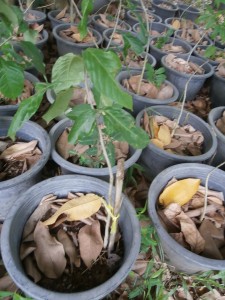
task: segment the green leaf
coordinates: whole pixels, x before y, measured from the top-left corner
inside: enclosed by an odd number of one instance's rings
[[[6,61],[0,57],[0,92],[6,97],[12,99],[16,99],[22,92],[24,85],[24,73],[17,63],[12,61]]]
[[[85,113],[90,111],[91,110],[92,110],[89,104],[78,104],[80,105],[76,105],[68,114],[67,112],[67,117],[73,120],[77,120],[75,119],[77,118],[83,114],[85,114]]]
[[[215,56],[216,52],[216,47],[214,45],[210,45],[212,46],[207,47],[205,51],[204,50],[204,55],[203,56],[207,58],[211,58]]]
[[[38,32],[36,30],[30,29],[29,28],[25,31],[24,31],[23,35],[24,39],[24,41],[28,41],[34,44],[35,44],[37,40]]]
[[[98,49],[94,49],[88,48],[83,53],[84,63],[92,82],[94,88],[93,89],[94,93],[99,95],[99,98],[95,100],[98,107],[102,107],[101,98],[104,99],[111,100],[110,105],[117,103],[127,108],[132,109],[132,97],[121,89],[118,83],[114,78],[117,73],[121,67],[121,63],[117,55],[110,51],[105,52],[104,50]]]
[[[61,91],[64,90],[69,89],[67,88],[78,86],[83,80],[84,82],[84,68],[83,61],[82,57],[76,55],[72,53],[69,53],[65,55],[58,58],[53,67],[52,72],[52,82],[54,85],[54,90],[56,94]]]
[[[129,44],[131,49],[138,55],[139,55],[144,52],[144,48],[145,44],[142,43],[137,37],[132,34],[128,32],[124,33],[122,33],[122,34],[125,44]]]
[[[78,25],[78,28],[82,39],[86,36],[88,31],[87,26],[88,20],[88,16],[92,11],[94,6],[93,5],[93,0],[82,0],[81,7],[82,18]]]
[[[59,92],[54,102],[50,107],[47,112],[43,115],[43,119],[48,123],[53,119],[61,115],[65,112],[69,105],[71,99],[72,99],[74,88],[70,88],[70,89],[63,91]]]
[[[104,109],[104,115],[103,113],[104,123],[106,126],[107,133],[110,135],[112,133],[117,133],[116,138],[121,141],[126,141],[130,145],[134,147],[135,148],[142,148],[146,147],[149,143],[149,138],[147,134],[142,128],[138,127],[135,126],[134,118],[127,112],[120,108],[115,106],[116,107],[109,107]]]
[[[13,118],[8,131],[8,135],[11,139],[15,140],[16,133],[23,124],[23,123],[31,118],[35,113],[38,109],[40,105],[43,98],[43,96],[46,91],[48,87],[46,84],[42,83],[37,83],[35,86],[35,94],[21,102],[17,111]]]
[[[87,134],[90,133],[93,127],[96,122],[96,116],[95,112],[90,106],[90,105],[81,104],[73,108],[72,112],[67,115],[70,119],[72,114],[75,115],[77,110],[79,111],[78,115],[80,116],[76,118],[73,126],[69,134],[69,135],[68,139],[69,143],[75,144],[79,139],[83,140],[82,139],[83,134]],[[71,118],[74,119],[74,118],[75,117]]]
[[[28,41],[21,41],[19,45],[20,45],[25,55],[29,57],[32,61],[32,63],[34,66],[40,73],[45,74],[45,66],[43,62],[43,55],[41,51],[32,43]]]
[[[111,164],[113,167],[115,164],[115,148],[112,142],[108,142],[110,143],[107,143],[105,147],[106,147],[106,151]]]
[[[19,25],[18,24],[18,20],[17,16],[11,6],[7,3],[6,2],[6,1],[1,0],[0,3],[0,18],[6,18],[9,22],[13,24],[13,26]]]

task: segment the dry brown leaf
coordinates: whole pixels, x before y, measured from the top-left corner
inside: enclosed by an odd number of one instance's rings
[[[162,99],[160,100],[169,99],[173,96],[173,90],[172,86],[168,85],[164,85],[160,90],[157,95],[157,99]]]
[[[115,145],[115,149],[116,161],[117,161],[122,158],[126,160],[128,155],[129,149],[129,144],[127,142],[115,141],[113,143],[114,147]]]
[[[200,300],[225,300],[225,296],[221,296],[219,292],[215,289],[212,289],[212,290],[202,295],[201,294]]]
[[[0,291],[6,291],[15,292],[19,289],[18,288],[13,281],[9,275],[6,275],[0,278]]]
[[[170,203],[163,211],[165,215],[170,221],[175,222],[176,222],[176,216],[181,213],[182,210],[180,205],[177,203]]]
[[[50,218],[43,222],[45,225],[49,225],[54,224],[58,217],[62,214],[66,214],[67,216],[67,221],[74,221],[84,219],[90,217],[100,209],[102,201],[102,198],[97,195],[93,194],[87,194],[85,195],[71,200],[62,205],[55,214],[50,217]]]
[[[22,260],[32,253],[36,248],[35,244],[33,243],[35,242],[25,242],[27,243],[22,243],[20,247],[20,259]]]
[[[162,142],[164,146],[169,145],[171,142],[171,136],[169,128],[164,124],[162,124],[159,128],[158,135],[158,139]]]
[[[35,257],[38,267],[46,277],[51,278],[59,278],[64,271],[66,266],[66,262],[65,253],[63,245],[50,235],[48,227],[44,225],[41,221],[39,221],[34,231],[34,239],[37,248],[34,252]]]
[[[142,276],[145,272],[148,265],[148,261],[141,259],[139,260],[137,259],[133,267],[132,266],[132,271],[133,271],[139,275]]]
[[[23,264],[25,268],[25,270],[27,274],[28,275],[32,277],[35,283],[36,283],[42,279],[42,276],[39,270],[37,269],[36,264],[32,257],[30,256],[28,256],[24,259]]]
[[[91,224],[93,225],[86,225],[80,229],[78,235],[80,254],[82,259],[87,267],[87,268],[91,268],[92,263],[97,259],[101,252],[103,247],[103,240],[101,234],[100,225],[100,221],[96,220]]]
[[[188,249],[188,245],[185,240],[184,237],[183,233],[181,232],[177,233],[170,233],[170,236],[175,240],[182,246],[183,246],[183,247]]]
[[[74,244],[66,232],[62,229],[60,229],[57,233],[57,238],[60,243],[62,243],[66,254],[69,258],[71,266],[74,264],[76,267],[80,267],[80,258],[79,258],[77,250]]]
[[[153,144],[161,149],[164,149],[164,145],[160,140],[156,139],[150,139],[150,142],[154,143]]]
[[[172,27],[176,30],[180,29],[181,25],[180,21],[178,20],[174,20],[171,25],[172,25]]]
[[[32,234],[38,221],[42,219],[45,214],[49,211],[51,207],[49,202],[42,202],[34,211],[27,221],[24,228],[23,233],[23,237],[22,235],[23,240],[27,238],[30,234]]]
[[[149,122],[150,136],[153,138],[158,138],[158,135],[159,127],[154,117],[152,116],[147,117],[149,118]]]
[[[193,300],[193,298],[188,290],[184,290],[184,289],[183,287],[179,287],[177,290],[177,296],[179,300]]]
[[[192,220],[192,219],[187,216],[184,212],[181,212],[180,214],[176,216],[177,220],[179,220],[181,228],[181,231],[183,234],[186,242],[190,245],[191,251],[197,254],[201,253],[204,249],[205,245],[205,242],[201,235],[197,229],[195,224]]]
[[[11,146],[6,149],[1,153],[0,158],[1,159],[11,160],[17,158],[17,157],[28,153],[32,153],[32,151],[36,148],[38,141],[36,140],[32,140],[34,141],[27,142],[23,142],[17,143]]]
[[[66,5],[63,10],[58,13],[55,17],[57,20],[62,19],[65,15],[68,8],[68,6]]]
[[[56,143],[56,149],[59,154],[65,159],[67,160],[68,159],[70,155],[69,153],[72,149],[73,151],[74,146],[73,144],[69,144],[68,141],[68,137],[69,133],[67,128],[66,130],[63,131],[63,132],[58,139]]]

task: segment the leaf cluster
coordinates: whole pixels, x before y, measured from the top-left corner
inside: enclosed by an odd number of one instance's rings
[[[168,41],[171,35],[173,34],[174,30],[170,28],[166,33],[166,34],[157,38],[155,45],[156,48],[161,49],[162,49],[162,48]]]
[[[164,82],[166,80],[165,69],[162,67],[159,68],[155,70],[150,64],[147,64],[146,67],[146,76],[148,81],[152,82],[155,86],[159,88]]]

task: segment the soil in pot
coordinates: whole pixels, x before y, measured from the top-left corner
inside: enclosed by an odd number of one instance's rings
[[[128,79],[124,79],[122,85],[123,83],[124,88],[131,92],[147,98],[163,100],[171,98],[173,95],[174,91],[172,87],[166,83],[160,83],[157,87],[157,83],[155,83],[143,78],[140,85],[140,89],[139,87],[139,83],[141,79],[141,75],[133,75]],[[165,80],[165,77],[164,76],[162,82],[166,81]]]
[[[97,39],[93,34],[91,31],[89,31],[86,37],[82,38],[81,37],[78,27],[76,26],[71,25],[69,28],[62,30],[59,31],[59,36],[67,41],[74,43],[92,43],[97,41]]]
[[[146,112],[144,112],[142,123],[143,129],[149,134],[150,142],[161,149],[166,151],[172,154],[176,154],[184,156],[196,156],[202,154],[202,149],[204,141],[204,137],[200,131],[195,129],[194,127],[188,124],[184,126],[177,124],[177,120],[172,120],[166,117],[158,115],[154,115],[154,109],[151,115]]]
[[[0,181],[3,181],[11,179],[22,174],[28,170],[39,160],[42,153],[40,149],[37,146],[38,140],[32,140],[28,142],[22,140],[18,138],[14,141],[6,137],[0,137]]]
[[[224,260],[225,256],[225,240],[224,233],[225,219],[224,196],[222,192],[208,189],[207,187],[201,185],[201,180],[197,178],[187,178],[180,180],[174,178],[169,181],[160,194],[157,205],[158,207],[158,215],[162,222],[164,227],[170,235],[173,238],[182,246],[186,249],[204,257],[213,259]]]
[[[104,234],[107,215],[103,197],[90,193],[83,193],[82,191],[75,193],[70,192],[65,196],[59,198],[53,194],[47,195],[42,199],[39,205],[30,217],[24,227],[22,241],[20,248],[20,257],[26,272],[37,284],[49,290],[64,293],[71,293],[83,291],[96,287],[110,278],[120,268],[123,255],[123,242],[119,231],[115,245],[114,250],[109,256],[104,248]]]

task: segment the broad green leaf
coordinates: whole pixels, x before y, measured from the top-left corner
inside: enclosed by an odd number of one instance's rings
[[[116,74],[121,68],[121,63],[118,61],[119,59],[116,54],[110,51],[106,52],[100,49],[93,49],[89,48],[84,51],[83,55],[85,66],[91,79],[94,88],[95,96],[96,92],[100,95],[99,99],[95,99],[98,107],[102,107],[104,105],[100,102],[102,97],[106,98],[127,108],[132,109],[132,97],[121,89],[118,83],[114,78]]]
[[[214,45],[210,45],[212,46],[207,47],[205,51],[204,50],[204,55],[203,56],[207,58],[211,58],[214,57],[215,53],[216,55],[216,47]]]
[[[32,43],[28,41],[22,41],[21,40],[20,45],[25,55],[29,57],[32,61],[32,63],[34,66],[40,73],[45,74],[45,66],[43,62],[43,55],[41,51]]]
[[[16,133],[23,124],[23,123],[31,118],[35,113],[38,109],[41,103],[44,94],[48,88],[47,84],[41,83],[37,83],[35,86],[35,94],[21,102],[17,111],[13,118],[8,131],[8,136],[12,139],[14,140],[15,138]]]
[[[69,143],[74,144],[80,139],[82,140],[82,136],[91,132],[92,129],[96,120],[96,117],[95,112],[89,105],[89,109],[85,109],[87,110],[83,113],[79,115],[80,116],[76,118],[73,126],[69,134],[68,141],[69,139]],[[66,115],[68,116],[68,117],[72,115],[70,114]],[[75,107],[73,110],[74,110],[77,108]]]
[[[84,81],[84,68],[83,61],[82,57],[76,55],[71,53],[66,54],[66,55],[59,57],[53,67],[52,72],[52,82],[55,86],[54,85],[54,90],[56,94],[61,91],[78,85],[83,81]]]
[[[24,85],[24,73],[20,67],[15,62],[11,61],[6,61],[0,57],[0,92],[6,97],[12,99],[16,99],[22,92]]]
[[[26,29],[28,30],[24,31],[23,36],[24,37],[24,41],[28,41],[34,44],[35,44],[37,40],[38,32],[36,30],[30,29]]]
[[[110,142],[106,144],[106,151],[111,164],[113,167],[115,164],[115,148],[112,142]]]
[[[0,3],[0,18],[5,18],[11,23],[15,26],[18,25],[18,20],[17,16],[11,6],[3,0],[1,0]]]
[[[92,109],[89,104],[78,104],[80,105],[76,105],[72,110],[72,111],[67,114],[67,117],[73,120],[76,120],[76,118],[83,114],[88,113],[90,112],[88,111],[92,111]]]
[[[82,0],[81,7],[82,18],[78,25],[79,33],[80,31],[81,38],[83,38],[87,35],[88,29],[87,31],[88,16],[92,11],[94,6],[93,5],[93,0]]]
[[[65,112],[68,107],[73,94],[74,88],[70,88],[70,89],[63,91],[59,92],[54,102],[50,107],[47,112],[43,115],[43,119],[48,123],[53,119],[59,116]]]
[[[144,52],[144,46],[145,46],[138,38],[138,37],[133,35],[132,33],[126,32],[127,33],[122,33],[122,34],[125,44],[129,44],[131,49],[138,55],[139,55]]]
[[[149,143],[149,138],[146,132],[141,128],[136,126],[133,118],[129,113],[118,107],[113,107],[108,108],[105,108],[103,116],[104,120],[104,124],[106,125],[107,131],[108,134],[115,132],[117,133],[116,138],[121,141],[126,141],[130,145],[134,147],[135,148],[142,148],[146,147]]]
[[[67,221],[75,221],[84,219],[90,217],[100,209],[102,202],[102,198],[97,195],[93,194],[86,194],[86,195],[75,198],[67,202],[60,207],[50,218],[43,222],[43,224],[48,226],[49,225],[54,224],[58,217],[62,214],[66,214],[67,216]]]

